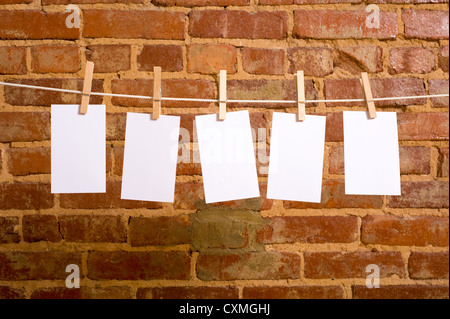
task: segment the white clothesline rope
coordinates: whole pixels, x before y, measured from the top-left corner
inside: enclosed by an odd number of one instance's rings
[[[82,91],[38,86],[4,82],[0,82],[1,85],[25,88],[52,91],[75,94],[82,94]],[[398,100],[409,99],[430,98],[449,97],[449,93],[443,94],[435,94],[429,95],[409,96],[395,97],[373,98],[374,101]],[[91,92],[90,95],[97,96],[107,96],[124,98],[145,99],[152,100],[151,96],[136,95],[95,92]],[[277,103],[299,103],[295,100],[226,100],[227,103]],[[199,102],[219,102],[219,99],[209,99],[187,98],[180,98],[162,97],[161,100],[172,101]],[[321,100],[306,100],[305,103],[319,103],[324,102],[328,103],[343,102],[364,102],[364,99],[339,99],[329,100],[323,99]]]

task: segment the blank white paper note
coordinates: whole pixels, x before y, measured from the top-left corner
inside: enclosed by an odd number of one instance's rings
[[[80,105],[51,105],[51,193],[102,193],[106,192],[106,110],[105,105],[89,105],[87,114],[79,114]]]
[[[296,114],[281,113],[275,112],[273,113],[270,156],[268,178],[267,198],[285,200],[319,203],[321,202],[321,197],[325,140],[325,134],[326,116],[313,116],[307,115],[305,121],[298,121]]]
[[[222,121],[218,120],[218,114],[196,116],[196,124],[205,195],[205,199],[206,203],[211,203],[257,197],[260,196],[257,176],[256,163],[251,130],[249,115],[248,111],[226,112],[226,119]]]
[[[152,114],[127,113],[126,129],[121,196],[122,199],[162,202],[174,202],[174,197],[180,121],[180,117],[176,116],[161,116],[156,120],[151,119]]]
[[[399,152],[397,122],[397,117],[395,112],[377,112],[377,117],[374,119],[368,119],[367,112],[361,112],[343,111],[344,137],[345,182],[345,194],[374,195],[401,195]]]

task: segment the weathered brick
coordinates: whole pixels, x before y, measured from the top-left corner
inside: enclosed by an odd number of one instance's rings
[[[435,113],[398,113],[397,116],[399,140],[449,140],[449,114],[444,112],[437,112]]]
[[[390,74],[409,73],[417,73],[421,74],[425,73],[429,73],[435,69],[434,52],[428,48],[418,47],[401,47],[399,48],[392,48],[390,51],[389,62],[390,60],[390,67],[389,72]]]
[[[438,176],[441,177],[448,177],[449,175],[449,148],[440,148],[439,151],[438,173]]]
[[[442,39],[449,39],[449,18],[448,11],[430,10],[413,10],[410,9],[402,11],[402,19],[405,25],[405,38],[416,38],[433,40]]]
[[[352,286],[354,300],[355,299],[449,299],[449,287],[442,285],[384,285],[376,289],[371,289],[364,286]]]
[[[84,27],[82,36],[90,38],[122,38],[157,39],[165,39],[184,40],[185,14],[180,12],[145,10],[120,10],[98,9],[87,9],[83,11]]]
[[[360,10],[294,10],[294,28],[293,32],[294,36],[301,38],[332,39],[344,39],[348,38],[355,39],[364,39],[368,38],[385,39],[395,39],[398,33],[397,18],[397,14],[393,12],[380,11],[380,28],[368,28],[365,22],[370,13]]]
[[[449,223],[448,218],[429,216],[395,216],[369,215],[363,218],[361,236],[361,241],[365,244],[375,244],[405,246],[447,246],[449,243]]]
[[[429,81],[428,79],[429,87],[429,93],[432,94],[448,94],[449,92],[449,80],[441,79],[430,79]],[[440,98],[431,98],[434,107],[444,107],[448,108],[449,106],[449,97],[442,97]]]
[[[124,140],[125,138],[126,115],[127,114],[122,112],[120,113],[107,113],[106,116],[106,138],[108,141],[111,140]]]
[[[255,279],[273,280],[280,279],[296,279],[300,277],[300,256],[294,253],[268,251],[266,252],[257,252],[241,254],[224,255],[222,254],[199,254],[197,261],[197,275],[199,279],[206,281],[211,281],[218,280],[225,281],[232,280]]]
[[[5,102],[12,105],[27,106],[49,106],[53,104],[81,104],[81,95],[43,90],[32,90],[25,88],[6,86],[4,89]],[[43,79],[31,79],[11,80],[7,82],[31,85],[76,90],[82,90],[83,83],[83,79],[68,79],[47,78]],[[98,79],[94,79],[92,83],[92,92],[103,92],[103,80]],[[89,99],[91,104],[101,104],[103,99],[102,96],[93,96]]]
[[[262,11],[260,12],[252,12],[232,10],[203,10],[201,11],[190,11],[189,16],[190,21],[189,28],[189,34],[194,37],[209,38],[234,38],[257,39],[283,39],[287,37],[288,29],[287,23],[288,21],[288,15],[284,12],[275,11],[271,12]]]
[[[242,48],[242,57],[243,69],[247,72],[253,74],[284,75],[285,55],[286,55],[285,50],[281,49],[252,48],[251,48]]]
[[[381,47],[375,46],[350,46],[346,47],[340,47],[334,51],[333,58],[333,63],[335,68],[340,68],[353,74],[357,74],[358,75],[362,72],[371,72],[369,73],[381,72],[383,69],[383,63],[382,59],[383,51]]]
[[[22,289],[17,289],[7,286],[0,286],[0,299],[25,299],[25,291]]]
[[[337,113],[318,114],[321,115],[325,115],[326,117],[326,131],[325,138],[326,142],[338,142],[343,141],[343,113],[341,112],[335,112]]]
[[[60,206],[63,208],[91,209],[112,208],[142,208],[157,209],[162,207],[162,204],[157,202],[126,200],[120,199],[121,193],[121,181],[107,181],[106,188],[106,193],[97,193],[75,194],[60,194]]]
[[[306,243],[347,243],[354,242],[359,239],[358,217],[322,216],[309,216],[307,217],[272,217],[268,225],[258,232],[258,242],[267,244],[278,243],[293,243],[297,242]]]
[[[43,5],[58,5],[74,3],[77,4],[81,4],[102,3],[142,3],[145,1],[143,0],[42,0]]]
[[[26,242],[38,242],[40,241],[57,242],[61,241],[63,238],[59,230],[59,225],[56,216],[52,215],[32,214],[34,215],[24,215],[22,220],[22,224],[23,240]]]
[[[345,193],[344,180],[324,180],[322,186],[322,196],[321,203],[312,203],[292,201],[284,201],[284,208],[288,209],[323,208],[381,208],[382,206],[383,200],[381,196],[364,195],[346,195]]]
[[[409,262],[409,273],[411,278],[418,279],[449,279],[449,252],[414,252],[410,255]]]
[[[152,251],[148,252],[105,251],[94,251],[89,253],[87,262],[88,268],[88,278],[95,280],[103,279],[118,280],[145,280],[160,279],[187,280],[190,276],[190,258],[188,253],[171,251],[171,252]]]
[[[78,46],[72,45],[38,45],[31,47],[31,54],[32,62],[31,67],[33,72],[38,73],[73,73],[79,71],[81,65],[80,58],[80,54]]]
[[[89,215],[71,215],[67,216],[65,215],[59,217],[60,231],[63,237],[66,242],[101,242],[122,243],[127,241],[127,234],[125,222],[121,216]]]
[[[158,217],[132,217],[129,224],[130,244],[134,246],[161,245],[171,245],[186,244],[190,243],[190,238],[191,224],[187,215],[179,215],[181,216],[169,217],[164,216]]]
[[[18,217],[0,217],[0,244],[5,243],[16,243],[20,241],[20,236],[18,232],[19,222],[19,221]],[[0,295],[1,297],[1,292]]]
[[[388,196],[388,206],[400,208],[402,207],[409,208],[449,208],[449,183],[446,181],[418,181],[416,182],[404,181],[401,186],[402,192],[401,196]]]
[[[23,4],[28,3],[26,4],[33,2],[33,0],[1,0],[1,4]]]
[[[163,97],[201,98],[214,98],[214,91],[215,85],[210,81],[202,79],[200,80],[176,79],[169,79],[165,80],[162,80],[161,88]],[[153,80],[141,79],[125,79],[121,80],[117,79],[112,81],[112,92],[122,94],[131,94],[152,96],[153,92]],[[123,106],[152,107],[152,100],[132,99],[113,97],[111,102],[115,105]],[[167,101],[162,101],[162,107],[209,107],[210,103],[204,102]]]
[[[448,73],[449,71],[449,46],[444,46],[440,48],[438,56],[438,61],[439,69],[440,67],[443,71]]]
[[[182,46],[178,45],[144,45],[142,50],[137,57],[138,69],[144,71],[152,71],[155,66],[161,67],[163,72],[174,72],[183,70],[183,51]]]
[[[256,287],[244,287],[243,292],[243,298],[246,299],[344,299],[344,290],[342,286],[335,285],[331,286],[303,285],[305,286],[288,286]]]
[[[95,65],[94,70],[95,73],[116,73],[116,72],[129,70],[131,66],[131,49],[129,45],[91,45],[86,48],[85,54],[87,60],[94,62]]]
[[[26,74],[27,70],[26,61],[26,47],[0,46],[0,74]]]
[[[176,6],[191,7],[214,6],[242,6],[249,5],[250,0],[152,0],[153,3],[157,5],[168,6]]]
[[[402,96],[426,95],[424,84],[422,79],[410,78],[394,78],[382,79],[376,78],[370,80],[372,91],[375,98]],[[324,79],[324,89],[326,99],[363,99],[363,94],[361,84],[359,79]],[[426,104],[426,99],[405,99],[403,100],[396,100],[378,101],[374,103],[378,107],[389,107]],[[327,103],[327,106],[362,106],[364,102],[333,102],[331,103]]]
[[[80,35],[80,29],[74,28],[67,28],[65,22],[67,15],[65,12],[59,13],[48,13],[36,10],[0,10],[0,39],[77,39]]]
[[[307,76],[312,76],[323,77],[329,74],[333,73],[333,51],[328,48],[323,48],[318,47],[314,48],[288,48],[288,58],[290,63],[289,72],[294,73],[298,70],[303,70]]]
[[[53,194],[51,194],[50,184],[27,182],[17,182],[13,183],[0,183],[0,209],[45,209],[53,207],[54,199]]]
[[[188,61],[187,69],[189,73],[216,74],[221,70],[225,70],[229,73],[236,73],[237,51],[235,47],[231,45],[213,44],[192,44],[187,46],[187,63]]]
[[[304,252],[305,268],[305,277],[318,279],[323,278],[367,278],[366,267],[371,264],[375,264],[379,266],[380,270],[380,277],[384,278],[396,275],[401,278],[405,277],[405,266],[400,252],[384,252],[357,251],[355,252]]]
[[[14,175],[20,176],[24,175],[37,174],[49,174],[51,171],[51,155],[50,148],[46,147],[37,147],[33,148],[12,148],[8,149],[8,158],[9,156],[8,164],[9,172]]]
[[[237,287],[212,287],[200,286],[198,287],[165,287],[143,288],[139,288],[137,292],[137,299],[239,299],[239,292]]]
[[[34,290],[31,294],[30,299],[133,299],[133,294],[131,288],[127,287],[81,287],[78,289],[70,289],[58,287],[54,288],[41,288]]]
[[[0,269],[0,280],[10,281],[23,280],[65,280],[68,274],[65,272],[67,264],[75,264],[81,266],[81,253],[77,252],[62,252],[58,251],[32,252],[6,251],[8,252],[0,252],[0,263],[2,266]]]
[[[36,141],[41,140],[48,140],[50,137],[50,113],[46,112],[0,112],[0,142]]]

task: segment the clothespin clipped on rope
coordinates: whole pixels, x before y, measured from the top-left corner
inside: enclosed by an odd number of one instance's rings
[[[374,102],[371,88],[367,72],[363,72],[362,74],[361,72],[361,78],[360,80],[363,88],[364,98],[366,102],[368,110],[368,115],[369,119],[374,119],[377,117],[376,112],[376,110]]]
[[[82,93],[82,97],[80,106],[79,111],[80,114],[86,114],[88,110],[89,101],[91,92],[93,76],[94,67],[94,63],[90,61],[87,61],[86,65],[85,74]]]
[[[161,114],[161,95],[162,97],[161,90],[161,67],[154,67],[153,98],[153,112],[152,119],[155,120],[159,119],[159,118]]]
[[[297,71],[297,91],[298,111],[298,121],[304,121],[306,118],[305,103],[306,105],[305,92],[304,75],[304,71]]]
[[[219,77],[219,120],[225,120],[226,118],[226,111],[227,91],[227,71],[225,70],[220,70]]]

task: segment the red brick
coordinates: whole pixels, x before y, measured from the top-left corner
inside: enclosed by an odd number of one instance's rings
[[[372,73],[379,72],[383,71],[383,60],[382,62],[383,51],[381,47],[375,46],[351,46],[349,47],[340,47],[334,51],[333,59],[334,67],[336,68],[340,68],[353,74],[360,75],[361,72],[368,72]]]
[[[203,184],[199,183],[177,183],[175,187],[175,191],[174,208],[176,209],[191,210],[196,209],[199,204],[204,201]]]
[[[125,223],[121,216],[89,215],[72,215],[68,216],[64,215],[59,217],[60,231],[63,237],[66,242],[95,242],[122,243],[127,241],[127,233]]]
[[[242,6],[249,5],[250,0],[152,0],[153,4],[164,6],[176,6],[191,7],[214,6]]]
[[[143,288],[139,288],[137,292],[137,299],[239,299],[239,293],[238,288],[234,287],[208,287],[202,286],[200,287],[165,287]]]
[[[184,40],[185,14],[180,12],[159,11],[147,10],[119,10],[87,9],[83,11],[84,25],[83,36],[89,38],[127,38],[150,39],[165,39]]]
[[[78,46],[66,45],[40,45],[31,47],[32,71],[36,73],[73,73],[80,70],[80,55]]]
[[[218,280],[222,281],[235,280],[246,280],[253,279],[257,280],[296,279],[300,278],[300,256],[294,253],[268,251],[266,252],[256,252],[241,254],[222,255],[218,254],[200,254],[197,260],[197,275],[199,279],[206,281],[211,281]]]
[[[26,61],[26,47],[0,46],[0,74],[26,74],[27,70]]]
[[[384,39],[395,39],[398,33],[397,20],[397,14],[393,12],[380,11],[380,28],[368,28],[366,25],[366,18],[371,14],[361,10],[294,10],[294,28],[293,33],[295,37],[302,38],[331,39],[344,39],[348,38],[355,39],[365,39],[369,38]]]
[[[116,73],[116,72],[129,70],[131,66],[131,49],[129,45],[93,45],[87,47],[85,52],[87,61],[93,61],[95,65],[94,70],[95,73]]]
[[[236,49],[233,45],[211,44],[192,44],[187,46],[187,69],[189,73],[214,74],[218,74],[220,70],[225,70],[229,73],[236,73],[237,53]]]
[[[448,73],[449,71],[449,46],[445,46],[440,48],[438,56],[438,61],[439,69],[440,67],[443,71]]]
[[[430,79],[429,81],[428,79],[429,85],[429,93],[432,94],[448,94],[449,92],[449,80],[441,79]],[[441,98],[431,98],[434,107],[444,107],[448,108],[449,106],[449,97],[443,97]]]
[[[323,77],[329,74],[333,73],[333,54],[331,49],[327,48],[322,48],[318,47],[314,48],[294,48],[288,48],[288,57],[290,65],[289,69],[289,73],[296,73],[297,70],[303,70],[307,76],[312,76]]]
[[[183,70],[183,53],[182,46],[176,45],[145,45],[140,53],[137,57],[138,69],[144,71],[153,71],[154,66],[160,66],[163,72],[174,72]]]
[[[412,4],[431,3],[445,3],[449,1],[447,0],[370,0],[367,2],[372,3],[376,3],[383,4],[387,3],[398,4],[409,4],[414,3]]]
[[[319,114],[322,115],[326,115],[326,133],[325,138],[326,142],[338,142],[343,141],[343,113],[341,112],[337,112],[335,113]]]
[[[403,10],[402,15],[402,19],[405,25],[405,38],[416,38],[433,40],[440,39],[449,39],[449,18],[448,11],[428,10]]]
[[[410,255],[409,262],[409,269],[410,277],[416,279],[449,279],[449,252],[438,252],[434,253],[422,252],[414,252]]]
[[[51,193],[50,184],[27,182],[15,183],[0,183],[0,209],[45,209],[53,207],[53,203],[54,198]]]
[[[67,15],[65,12],[59,13],[47,13],[35,10],[0,10],[0,39],[77,39],[80,35],[80,29],[76,28],[67,28],[65,22]]]
[[[423,80],[414,78],[396,78],[380,79],[376,78],[370,80],[372,91],[375,98],[402,96],[426,95]],[[359,79],[324,79],[324,89],[326,99],[363,99],[363,94]],[[405,99],[403,100],[398,100],[378,101],[374,103],[378,107],[390,107],[425,104],[427,99]],[[327,103],[327,106],[362,106],[364,102],[335,102],[333,103]]]
[[[348,217],[332,216],[310,216],[306,217],[272,217],[268,225],[258,232],[258,242],[267,244],[278,243],[293,243],[297,242],[304,243],[349,243],[354,242],[359,239],[359,235],[358,218],[352,216]]]
[[[438,176],[441,177],[448,177],[449,175],[449,148],[440,148],[439,151],[438,173]]]
[[[365,244],[375,244],[405,246],[447,246],[449,243],[449,223],[448,218],[429,216],[391,216],[369,215],[363,218],[361,241]]]
[[[95,280],[107,279],[114,280],[145,280],[160,279],[187,280],[190,276],[190,258],[187,252],[163,252],[159,251],[141,252],[111,251],[94,251],[89,253],[87,262],[88,268],[88,278]]]
[[[0,299],[25,299],[25,291],[22,289],[16,289],[11,287],[5,286],[0,286]]]
[[[163,97],[203,98],[214,99],[214,90],[215,86],[213,82],[206,80],[168,79],[166,80],[162,80],[161,88]],[[112,92],[122,94],[131,94],[152,96],[153,92],[153,80],[141,79],[126,79],[118,80],[112,80]],[[116,98],[115,96],[112,100],[113,105],[125,106],[148,107],[152,106],[152,100]],[[204,102],[167,101],[162,101],[162,107],[209,107],[210,103]]]
[[[384,285],[376,289],[371,289],[364,286],[353,286],[353,298],[356,299],[449,299],[449,287],[442,285]]]
[[[143,0],[42,0],[43,5],[60,5],[73,3],[76,4],[82,4],[101,3],[142,3],[145,1]]]
[[[201,165],[198,160],[198,163],[194,163],[194,152],[199,152],[197,151],[189,150],[190,156],[190,162],[186,163],[180,162],[181,154],[182,154],[180,149],[177,167],[177,175],[202,175]]]
[[[381,196],[362,195],[345,195],[344,180],[324,180],[322,187],[322,198],[321,203],[313,203],[290,201],[284,201],[284,208],[288,209],[325,208],[381,208],[382,206],[383,200]]]
[[[8,151],[8,158],[9,156],[8,164],[9,172],[14,175],[23,176],[21,175],[40,174],[49,174],[51,171],[51,154],[49,147],[37,147],[35,148],[10,148]]]
[[[0,2],[2,5],[5,4],[21,4],[30,3],[34,1],[32,0],[1,0],[1,2]]]
[[[254,48],[242,48],[242,57],[243,69],[247,72],[253,74],[284,75],[285,56],[286,54],[284,49],[276,49]]]
[[[2,266],[0,269],[0,280],[10,281],[21,280],[52,280],[63,279],[65,280],[68,275],[65,271],[68,264],[75,264],[81,267],[81,253],[77,252],[58,252],[54,251],[36,252],[21,252],[15,251],[13,252],[0,252],[0,263]]]
[[[403,47],[399,48],[394,48],[390,50],[390,54],[389,58],[390,64],[389,74],[410,73],[417,73],[421,74],[425,73],[429,73],[435,69],[434,52],[428,48],[418,47]]]
[[[53,104],[81,104],[81,95],[77,94],[64,93],[42,90],[33,90],[26,88],[11,87],[7,86],[4,89],[4,94],[5,102],[12,105],[27,106],[49,106]],[[31,79],[11,80],[8,82],[30,85],[76,90],[82,90],[83,83],[83,79],[68,79],[47,78],[43,79]],[[103,92],[103,80],[98,79],[94,79],[92,83],[92,92]],[[91,104],[101,104],[103,99],[101,96],[93,96],[89,99]]]
[[[305,286],[280,286],[264,287],[244,287],[243,292],[243,299],[344,299],[344,287],[335,285],[331,286],[303,285]]]
[[[191,224],[187,215],[180,215],[182,216],[168,217],[165,216],[148,218],[144,217],[132,217],[129,223],[130,244],[133,246],[161,245],[171,245],[186,244],[190,243],[190,238]]]
[[[440,113],[436,112],[437,113],[398,113],[397,116],[399,140],[449,140],[449,114],[444,112]]]
[[[123,165],[124,153],[124,147],[117,147],[115,146],[113,150],[114,158],[114,167],[113,172],[115,175],[122,176]],[[179,163],[177,166],[177,170],[178,168],[178,167]]]
[[[301,4],[324,4],[345,3],[361,3],[361,0],[259,0],[258,4],[265,5],[282,5]]]
[[[294,80],[273,80],[259,79],[255,80],[231,80],[227,81],[227,89],[228,99],[261,100],[297,100],[297,95],[296,84]],[[317,89],[314,86],[314,82],[311,80],[305,80],[305,89],[306,99],[317,99],[318,95]],[[279,103],[273,104],[267,103],[263,107],[270,108],[281,108],[292,107],[293,104],[285,103],[287,104]],[[251,103],[246,103],[245,107],[261,107],[261,104]],[[243,107],[242,103],[230,103],[226,105],[232,107]],[[307,104],[307,106],[316,106],[312,102],[311,104]]]
[[[403,208],[401,207],[410,208],[449,208],[449,183],[446,181],[420,181],[414,182],[404,181],[401,186],[402,192],[401,196],[388,196],[388,206],[390,207]]]
[[[142,201],[126,200],[120,199],[121,193],[121,181],[107,181],[106,188],[106,193],[71,194],[60,194],[60,206],[63,208],[92,209],[113,208],[144,208],[155,209],[162,208],[162,204],[156,202]]]
[[[22,224],[23,240],[26,242],[38,242],[40,241],[57,242],[61,241],[63,238],[59,230],[59,225],[55,215],[50,215],[32,214],[34,215],[24,215],[22,220]]]
[[[7,243],[16,243],[20,241],[20,236],[18,232],[19,222],[19,221],[18,217],[0,217],[0,244]],[[1,292],[0,295],[1,297]]]
[[[380,270],[380,277],[384,278],[396,275],[401,278],[405,278],[405,266],[400,252],[380,252],[358,251],[354,252],[304,252],[305,266],[305,277],[319,279],[325,278],[329,279],[346,278],[367,278],[366,267],[371,264],[375,264],[379,266]]]
[[[36,141],[41,140],[46,140],[50,139],[50,113],[46,112],[0,112],[0,142]]]
[[[288,21],[288,15],[284,12],[275,11],[271,12],[259,11],[261,12],[251,12],[232,10],[203,10],[201,11],[190,11],[189,16],[190,21],[189,28],[189,34],[194,37],[209,38],[234,38],[257,39],[283,39],[287,37],[288,29],[287,23]]]
[[[125,138],[126,115],[126,113],[122,112],[120,113],[107,113],[106,116],[106,138],[108,141],[111,140],[124,140]]]
[[[70,289],[58,287],[54,288],[41,288],[34,290],[31,294],[30,299],[133,299],[133,294],[131,288],[127,287],[81,287],[78,289]]]

